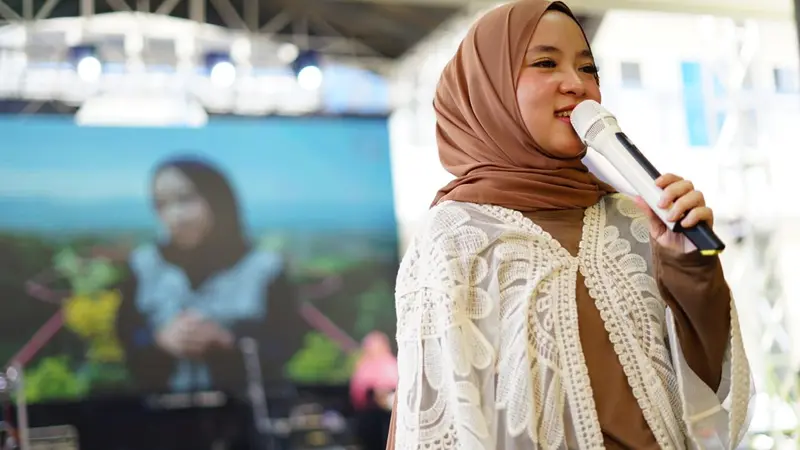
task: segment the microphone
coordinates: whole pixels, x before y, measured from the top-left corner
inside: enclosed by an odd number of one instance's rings
[[[661,174],[621,130],[615,117],[597,102],[592,100],[585,100],[576,106],[571,115],[571,124],[583,142],[605,157],[631,185],[670,230],[684,235],[705,256],[717,255],[725,249],[725,245],[706,222],[702,222],[688,228],[681,226],[679,222],[668,221],[668,211],[657,206],[663,192],[654,182]]]

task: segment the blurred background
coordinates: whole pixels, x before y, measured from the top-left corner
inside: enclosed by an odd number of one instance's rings
[[[0,0],[0,311],[0,364],[13,375],[0,386],[4,420],[10,425],[29,422],[30,435],[11,437],[30,441],[31,448],[133,449],[382,449],[395,382],[393,288],[399,259],[436,190],[450,179],[438,162],[431,102],[439,73],[474,20],[497,2],[475,0]],[[598,58],[605,105],[658,168],[692,179],[717,212],[717,230],[730,245],[722,258],[737,302],[759,394],[750,436],[743,449],[798,449],[800,342],[800,288],[796,258],[800,251],[800,210],[795,182],[800,159],[792,132],[800,123],[798,9],[792,0],[574,0],[566,2],[579,14]]]

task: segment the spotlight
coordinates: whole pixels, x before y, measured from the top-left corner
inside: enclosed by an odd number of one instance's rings
[[[99,58],[96,56],[97,52],[95,47],[90,45],[73,46],[69,50],[69,60],[73,65],[76,72],[83,81],[91,83],[98,81],[103,72],[103,66]]]
[[[304,51],[299,53],[297,57],[292,63],[292,68],[297,77],[297,80],[301,88],[308,90],[316,90],[321,86],[323,79],[323,73],[319,66],[319,57],[315,52],[309,51]]]
[[[236,80],[237,73],[236,68],[232,62],[229,54],[225,53],[208,53],[205,59],[207,67],[209,71],[209,80],[215,85],[222,88],[228,88],[232,86]]]
[[[238,64],[244,64],[248,63],[252,54],[252,42],[249,38],[241,37],[236,39],[231,46],[230,55],[233,61],[234,61]]]
[[[322,71],[317,66],[308,66],[301,69],[297,76],[297,81],[302,88],[306,90],[316,90],[321,86],[323,79]]]
[[[284,43],[279,46],[277,53],[278,58],[285,64],[289,64],[293,62],[297,58],[299,54],[299,50],[295,44],[289,43]]]

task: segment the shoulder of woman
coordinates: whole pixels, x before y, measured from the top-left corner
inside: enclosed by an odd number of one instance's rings
[[[500,228],[499,224],[482,214],[480,205],[450,201],[442,203],[431,209],[420,223],[415,235],[406,252],[401,263],[397,281],[399,285],[411,288],[432,277],[453,277],[463,275],[462,265],[468,264],[492,248],[499,234],[492,228]]]
[[[434,246],[448,248],[460,242],[468,245],[459,245],[461,251],[478,252],[483,250],[490,244],[493,228],[499,226],[498,221],[489,217],[481,210],[481,206],[469,203],[453,201],[446,201],[430,209],[421,222],[416,232],[412,246]],[[463,241],[469,238],[469,242]]]
[[[158,249],[157,245],[150,243],[146,243],[132,250],[128,259],[128,266],[135,274],[139,275],[154,270],[159,270],[163,264],[164,261]]]

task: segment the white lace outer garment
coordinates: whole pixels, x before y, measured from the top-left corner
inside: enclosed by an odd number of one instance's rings
[[[572,257],[559,243],[521,213],[500,207],[447,201],[431,210],[401,264],[396,291],[398,358],[400,375],[395,435],[395,449],[458,450],[604,449],[603,440],[579,337],[576,298],[577,271],[582,272],[633,392],[661,449],[732,449],[746,433],[754,391],[734,303],[731,307],[731,332],[719,389],[714,393],[689,367],[680,348],[673,316],[661,298],[653,275],[648,222],[629,197],[616,193],[586,210],[579,254]]]

